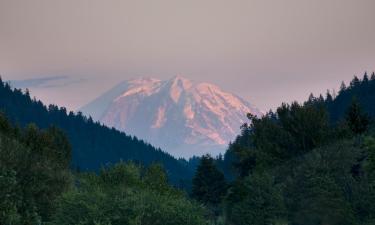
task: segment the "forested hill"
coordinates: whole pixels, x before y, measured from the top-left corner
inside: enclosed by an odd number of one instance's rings
[[[71,146],[66,136],[60,129],[53,127],[46,129],[40,129],[36,126],[31,124],[22,129],[12,126],[6,118],[0,112],[0,225],[70,225],[74,224],[87,225],[101,225],[118,224],[133,225],[142,224],[165,225],[207,225],[205,208],[193,201],[189,200],[184,192],[170,186],[164,168],[159,164],[153,164],[147,167],[130,162],[121,162],[109,167],[100,169],[97,173],[93,172],[72,172],[70,168],[71,152]]]
[[[72,155],[73,157],[72,166],[81,170],[97,170],[102,166],[122,160],[138,162],[147,166],[154,162],[158,162],[162,163],[168,173],[171,182],[178,184],[184,180],[190,180],[192,176],[192,172],[175,158],[143,141],[102,125],[84,116],[80,113],[69,112],[63,107],[60,108],[54,105],[45,106],[41,101],[32,99],[27,90],[25,93],[18,89],[14,89],[8,84],[4,82],[0,79],[0,109],[11,122],[19,126],[23,127],[30,123],[34,123],[39,127],[43,129],[54,125],[62,129],[68,137],[73,149]]]
[[[284,103],[274,111],[268,113],[259,118],[253,115],[248,115],[250,122],[242,127],[242,132],[230,146],[224,157],[216,160],[204,157],[198,165],[197,174],[193,180],[192,195],[201,201],[216,206],[219,211],[222,206],[221,216],[226,220],[226,224],[245,224],[262,225],[266,224],[317,225],[325,224],[334,225],[375,225],[375,142],[375,73],[369,77],[366,73],[362,79],[355,77],[347,87],[344,82],[337,96],[328,92],[326,96],[311,97],[303,103],[293,102],[289,104]],[[223,186],[223,176],[218,173],[215,166],[232,179],[226,191],[218,188]],[[204,183],[200,181],[207,179],[211,181]]]
[[[328,92],[325,100],[327,107],[331,120],[336,122],[344,117],[346,110],[349,106],[354,98],[359,102],[364,111],[370,115],[371,117],[375,117],[375,73],[372,73],[370,77],[366,72],[361,80],[356,75],[351,82],[347,85],[343,82],[341,86],[340,90],[337,96],[333,96]]]

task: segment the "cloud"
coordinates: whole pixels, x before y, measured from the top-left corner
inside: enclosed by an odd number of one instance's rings
[[[25,88],[52,88],[63,87],[78,83],[85,81],[85,79],[81,78],[72,78],[68,76],[54,76],[52,77],[38,78],[19,80],[10,80],[9,83],[10,83],[12,87],[24,89]]]

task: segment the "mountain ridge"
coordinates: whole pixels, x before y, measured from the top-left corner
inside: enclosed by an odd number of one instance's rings
[[[121,161],[131,161],[136,163],[140,163],[147,166],[156,163],[161,163],[167,172],[169,180],[175,185],[185,185],[185,182],[191,179],[193,173],[187,164],[175,158],[159,148],[157,148],[138,138],[117,130],[109,128],[79,113],[70,112],[64,107],[59,107],[55,105],[45,105],[40,100],[32,99],[29,92],[19,89],[13,88],[7,83],[2,81],[0,76],[0,114],[3,113],[13,125],[16,125],[22,128],[27,126],[32,123],[43,129],[47,129],[52,126],[60,128],[67,136],[72,147],[72,167],[80,171],[98,171],[103,168]]]

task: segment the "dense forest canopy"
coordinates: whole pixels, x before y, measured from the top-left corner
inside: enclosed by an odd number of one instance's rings
[[[327,91],[325,102],[327,109],[330,114],[331,121],[337,121],[343,118],[347,109],[351,103],[352,99],[355,98],[359,103],[365,112],[369,114],[373,118],[375,115],[375,74],[374,72],[370,75],[366,72],[361,80],[356,75],[353,79],[347,86],[343,81],[337,96]]]
[[[12,123],[24,128],[28,123],[33,123],[42,129],[47,128],[52,125],[60,128],[65,132],[72,146],[72,166],[79,170],[98,170],[102,166],[115,163],[121,160],[138,162],[145,165],[149,165],[155,162],[161,162],[167,171],[169,177],[175,185],[185,185],[187,180],[191,179],[192,173],[187,164],[179,161],[170,155],[158,149],[143,141],[125,134],[112,128],[107,127],[86,117],[79,112],[78,113],[68,112],[66,108],[53,105],[46,106],[40,101],[31,98],[27,89],[25,93],[18,89],[14,89],[8,84],[0,80],[0,109]]]
[[[71,148],[67,138],[61,130],[55,127],[41,130],[32,123],[25,128],[13,127],[4,116],[0,114],[0,224],[9,225],[38,225],[43,224],[70,225],[74,224],[87,225],[136,225],[140,224],[159,225],[202,225],[207,224],[205,217],[206,211],[203,207],[187,198],[185,193],[170,186],[164,168],[159,164],[152,164],[148,167],[144,167],[138,164],[121,162],[109,168],[103,167],[98,174],[92,172],[72,173],[70,169]]]
[[[193,158],[189,161],[172,159],[173,165],[196,168],[195,175],[191,181],[192,185],[190,196],[183,191],[170,186],[165,168],[170,165],[161,160],[164,165],[154,163],[146,157],[143,161],[124,162],[120,160],[120,152],[109,150],[112,158],[119,163],[90,172],[71,169],[71,158],[78,154],[83,157],[91,151],[74,153],[74,147],[81,147],[88,143],[92,148],[97,144],[105,149],[104,139],[94,132],[85,135],[94,135],[97,139],[78,133],[88,130],[87,126],[108,134],[107,139],[117,135],[130,142],[118,142],[124,144],[138,144],[152,148],[142,153],[165,154],[144,143],[93,122],[79,114],[68,113],[52,106],[48,109],[19,90],[12,90],[6,83],[0,88],[2,97],[0,101],[11,121],[0,115],[0,191],[0,224],[27,224],[139,225],[289,225],[375,225],[375,130],[374,118],[375,74],[369,77],[366,73],[363,79],[354,78],[349,86],[343,85],[337,96],[327,92],[326,96],[310,97],[305,103],[284,104],[259,118],[248,114],[249,123],[242,126],[242,131],[223,156],[213,158],[208,155]],[[79,137],[88,138],[74,146],[75,131]],[[30,117],[35,109],[40,114]],[[30,122],[35,118],[40,127]],[[180,171],[173,171],[178,180]],[[135,153],[129,153],[132,160]]]
[[[232,180],[221,203],[216,206],[222,213],[218,216],[218,220],[224,220],[224,224],[249,225],[285,224],[298,225],[313,225],[328,224],[332,225],[359,224],[375,224],[375,209],[373,205],[375,198],[374,160],[375,144],[375,133],[373,119],[375,112],[374,106],[375,88],[375,74],[369,78],[366,73],[363,79],[354,78],[348,87],[343,84],[338,96],[333,96],[328,91],[326,97],[320,96],[315,98],[312,94],[309,99],[302,104],[295,102],[288,104],[282,104],[275,112],[271,111],[260,118],[249,115],[250,122],[242,127],[242,132],[232,144],[223,159],[219,159],[215,162],[218,168],[229,168],[229,171],[223,170]]]

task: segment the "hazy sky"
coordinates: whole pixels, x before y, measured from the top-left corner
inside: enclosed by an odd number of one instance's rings
[[[348,81],[354,74],[362,75],[364,71],[375,71],[375,0],[228,0],[224,1],[216,0],[133,0],[0,0],[0,72],[5,80],[21,80],[18,84],[29,86],[33,94],[45,101],[67,106],[71,109],[76,109],[94,98],[120,81],[140,76],[149,76],[164,79],[180,74],[191,79],[215,83],[224,89],[238,94],[264,110],[274,107],[285,101],[306,99],[310,92],[321,93],[328,89],[337,88],[342,80]]]

